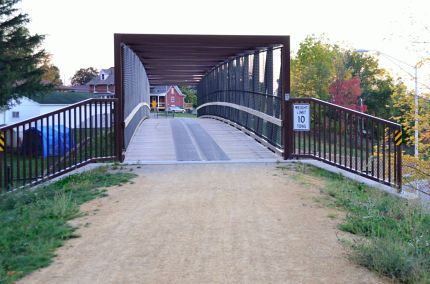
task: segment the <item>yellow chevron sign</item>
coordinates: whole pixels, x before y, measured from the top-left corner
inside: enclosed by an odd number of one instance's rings
[[[402,140],[402,131],[400,130],[395,130],[394,133],[394,143],[398,146],[400,146],[401,145],[403,141]]]
[[[3,133],[0,133],[0,152],[3,152],[5,147],[5,138]]]

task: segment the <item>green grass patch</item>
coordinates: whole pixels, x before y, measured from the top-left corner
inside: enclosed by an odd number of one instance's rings
[[[424,210],[416,201],[410,201],[402,199],[381,191],[350,180],[338,174],[334,174],[308,165],[306,172],[300,167],[300,171],[325,180],[325,186],[321,191],[329,200],[332,206],[343,209],[347,212],[346,217],[338,227],[342,230],[357,235],[358,237],[351,241],[345,241],[350,252],[350,258],[357,263],[388,277],[404,283],[430,283],[430,214]]]
[[[35,270],[50,264],[55,253],[55,249],[63,245],[65,240],[76,237],[75,228],[67,224],[68,220],[81,216],[79,205],[85,202],[105,195],[105,187],[120,185],[131,180],[136,174],[123,172],[113,173],[109,172],[107,167],[102,167],[95,170],[67,177],[57,182],[34,190],[24,189],[14,192],[0,195],[0,283],[11,283]]]

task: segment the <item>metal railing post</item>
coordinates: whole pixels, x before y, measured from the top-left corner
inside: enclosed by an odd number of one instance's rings
[[[398,191],[400,192],[402,189],[402,144],[397,147],[397,183]],[[402,132],[402,129],[399,130]]]
[[[294,134],[293,130],[292,115],[292,105],[291,100],[284,100],[283,107],[284,105],[283,112],[283,130],[284,136],[283,134],[284,144],[284,159],[286,160],[291,159],[294,152],[293,145]]]

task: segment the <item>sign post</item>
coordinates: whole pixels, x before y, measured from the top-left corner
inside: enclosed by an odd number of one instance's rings
[[[302,104],[293,104],[293,130],[296,131],[310,131],[310,104],[304,104],[300,103]]]

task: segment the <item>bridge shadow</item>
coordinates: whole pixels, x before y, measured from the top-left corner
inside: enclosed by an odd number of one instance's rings
[[[154,163],[201,163],[222,162],[226,163],[233,162],[275,162],[282,158],[274,153],[251,137],[236,128],[214,119],[173,118],[160,116],[159,118],[151,118],[144,121],[137,129],[127,149],[124,162],[132,164],[137,163],[149,164]]]

